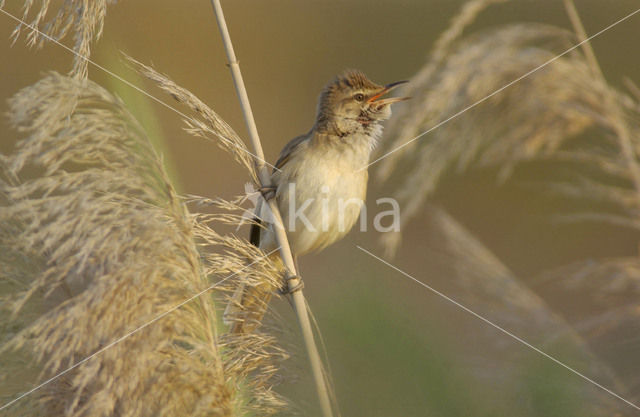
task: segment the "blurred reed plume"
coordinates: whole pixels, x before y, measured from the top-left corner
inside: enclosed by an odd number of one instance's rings
[[[17,26],[12,35],[15,43],[23,30],[28,31],[26,38],[27,45],[41,47],[48,39],[37,31],[39,31],[52,38],[59,41],[71,31],[74,32],[74,44],[73,49],[76,54],[73,61],[73,67],[69,75],[81,78],[87,78],[91,42],[100,38],[102,32],[104,19],[106,15],[107,6],[116,0],[67,0],[62,3],[53,17],[51,17],[51,0],[27,0],[22,7],[23,11],[22,18],[30,27],[21,24]],[[0,7],[4,7],[4,0],[0,0]],[[38,3],[39,8],[35,7],[34,3]]]
[[[611,258],[582,260],[544,271],[533,279],[532,288],[545,299],[551,308],[563,314],[567,321],[584,340],[588,341],[591,349],[603,363],[607,364],[633,397],[640,398],[640,365],[632,359],[637,357],[640,346],[637,335],[640,331],[640,261],[639,257],[617,257]],[[572,299],[579,299],[582,303],[567,303]]]
[[[621,352],[611,341],[614,332],[624,330],[624,325],[637,319],[637,313],[629,314],[623,323],[619,320],[637,299],[637,291],[625,298],[624,308],[611,310],[611,298],[622,302],[621,293],[615,294],[615,288],[630,290],[628,280],[622,276],[610,283],[608,294],[601,293],[607,300],[593,309],[593,315],[576,314],[564,315],[569,300],[597,293],[596,288],[607,286],[603,267],[601,280],[580,284],[578,280],[591,278],[581,274],[587,270],[586,265],[581,269],[575,266],[551,272],[538,280],[534,290],[508,267],[476,236],[444,209],[428,202],[422,211],[421,230],[425,237],[419,252],[429,269],[428,282],[472,311],[481,312],[482,316],[546,352],[578,365],[579,371],[621,395],[637,395],[636,374],[621,372],[612,356],[613,351]],[[506,335],[499,335],[494,327],[481,324],[474,320],[459,326],[458,331],[474,341],[471,348],[459,359],[481,384],[507,387],[518,392],[527,391],[527,378],[542,371],[536,367],[551,365],[553,376],[543,383],[547,386],[559,385],[563,388],[552,394],[554,401],[561,402],[567,391],[582,401],[571,408],[578,415],[626,415],[629,409],[627,405],[591,384],[573,375],[518,343],[511,343]],[[521,415],[540,415],[540,409],[522,407],[522,398],[518,399]],[[627,357],[633,357],[633,341],[626,337],[628,348]],[[574,270],[574,278],[565,283],[566,277],[561,273]],[[533,369],[523,365],[529,360],[536,363]],[[476,346],[488,346],[479,352]],[[608,311],[608,316],[595,314]],[[607,318],[613,319],[602,325]]]
[[[52,376],[124,336],[129,336],[14,405],[21,415],[122,416],[163,415],[232,415],[251,408],[265,416],[281,408],[285,402],[271,390],[277,361],[287,356],[268,335],[257,333],[241,338],[220,338],[217,331],[217,317],[210,287],[217,292],[216,282],[228,278],[277,284],[280,273],[259,250],[240,238],[220,235],[211,227],[215,222],[233,220],[233,215],[190,215],[168,180],[160,160],[141,129],[119,100],[94,83],[51,73],[37,83],[20,91],[11,101],[11,121],[26,138],[19,141],[15,153],[1,158],[0,259],[2,266],[3,310],[12,317],[3,332],[3,352],[18,351],[40,374],[39,381]],[[31,387],[17,385],[6,371],[2,383],[4,403]],[[28,367],[17,359],[5,364],[23,375]],[[168,314],[139,331],[135,330],[170,310]],[[173,310],[179,304],[204,291],[203,295]]]
[[[22,415],[112,416],[175,415],[243,415],[248,411],[267,416],[286,407],[286,401],[273,391],[279,363],[289,356],[270,334],[258,331],[240,336],[219,334],[214,298],[224,298],[225,291],[235,286],[232,281],[274,289],[280,285],[281,270],[260,251],[243,239],[218,233],[214,227],[244,223],[238,202],[191,197],[187,202],[177,194],[143,130],[119,99],[86,78],[91,41],[100,37],[108,1],[65,1],[49,21],[50,1],[42,0],[37,11],[33,0],[23,4],[23,19],[33,26],[26,39],[29,45],[41,45],[46,39],[36,29],[58,41],[71,31],[75,32],[74,65],[70,78],[52,72],[11,99],[9,117],[17,131],[25,135],[11,155],[0,155],[0,287],[2,291],[0,314],[5,317],[0,346],[5,355],[0,390],[3,406],[42,381],[63,373],[9,407]],[[195,117],[184,116],[189,134],[214,139],[256,178],[251,158],[241,139],[221,118],[194,95],[142,65],[147,75],[196,113]],[[217,214],[192,214],[187,210],[188,201],[216,206]],[[34,373],[31,383],[11,379],[9,375]],[[12,34],[15,40],[24,28],[21,24]]]
[[[629,94],[614,88],[604,77],[590,48],[567,50],[586,38],[572,1],[564,2],[578,36],[564,29],[540,24],[515,24],[474,32],[468,29],[481,9],[494,2],[476,0],[468,2],[436,43],[427,62],[401,94],[414,96],[392,119],[386,131],[389,139],[381,153],[389,152],[417,137],[421,137],[381,160],[377,177],[395,185],[395,196],[403,208],[403,226],[420,216],[422,223],[426,223],[432,252],[441,251],[432,256],[447,272],[449,295],[494,317],[495,321],[547,344],[557,343],[558,337],[569,337],[569,344],[586,359],[582,369],[633,402],[640,397],[639,364],[632,360],[638,353],[637,335],[639,273],[637,256],[564,260],[567,265],[537,265],[538,277],[517,277],[505,267],[497,268],[503,261],[480,243],[482,239],[464,231],[445,211],[432,205],[446,177],[471,178],[477,175],[491,175],[499,186],[508,182],[527,186],[531,200],[540,194],[557,195],[572,202],[564,211],[554,210],[548,224],[559,221],[614,225],[635,237],[640,226],[640,183],[638,157],[640,150],[640,95],[636,86],[628,79]],[[626,405],[602,399],[593,415],[624,415]],[[387,234],[382,242],[390,253],[396,252],[401,236]],[[537,166],[535,179],[518,171]],[[534,245],[517,236],[517,243],[530,250]],[[458,271],[475,262],[475,267]]]
[[[459,175],[483,168],[495,168],[498,181],[505,182],[517,166],[527,163],[562,163],[572,167],[575,174],[570,178],[558,178],[547,186],[582,199],[603,201],[612,205],[610,211],[573,213],[571,219],[589,218],[621,223],[638,228],[640,182],[636,178],[636,160],[640,125],[638,117],[640,106],[636,99],[613,88],[591,66],[583,54],[576,49],[493,95],[496,91],[558,55],[577,42],[571,33],[559,28],[537,24],[512,24],[505,27],[488,30],[459,39],[455,36],[442,36],[430,58],[403,93],[416,98],[397,113],[386,131],[394,138],[388,142],[383,152],[392,150],[468,107],[472,107],[381,161],[377,174],[379,179],[388,180],[396,170],[394,179],[401,182],[395,195],[403,207],[402,223],[407,224],[416,214],[421,206],[434,192],[445,175]],[[385,242],[389,250],[394,251],[399,243],[399,236],[388,235]]]

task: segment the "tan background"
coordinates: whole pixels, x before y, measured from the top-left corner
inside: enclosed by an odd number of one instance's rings
[[[300,261],[306,284],[306,294],[322,328],[343,416],[356,416],[579,415],[591,415],[583,394],[563,391],[563,386],[588,384],[496,331],[490,338],[477,338],[472,329],[486,325],[357,250],[354,242],[380,253],[375,233],[355,233],[320,254],[308,256]],[[293,1],[237,0],[223,3],[268,160],[273,162],[282,146],[293,137],[308,130],[313,122],[316,98],[324,83],[344,68],[359,68],[380,84],[410,78],[422,65],[433,42],[462,3],[456,0]],[[127,70],[119,56],[120,50],[154,67],[193,92],[223,116],[242,136],[246,135],[209,1],[122,0],[108,10],[104,35],[91,56],[96,62],[173,105],[172,101]],[[464,182],[454,180],[437,199],[519,276],[532,276],[545,268],[592,255],[634,255],[638,236],[612,228],[560,229],[541,225],[536,210],[553,210],[554,201],[528,199],[526,194],[499,188],[490,177]],[[184,193],[230,198],[242,192],[247,175],[213,144],[186,135],[178,115],[149,101],[95,67],[90,67],[90,77],[127,99],[152,135],[162,138],[166,157]],[[65,73],[70,67],[71,56],[57,45],[48,45],[42,50],[28,50],[20,40],[12,48],[8,39],[15,23],[0,14],[0,97],[4,100],[51,69]],[[593,45],[608,79],[617,86],[624,74],[640,83],[640,14],[594,40]],[[477,28],[509,22],[536,21],[570,28],[561,1],[530,0],[495,6],[480,16]],[[394,264],[437,287],[444,283],[431,279],[426,259],[437,256],[426,242],[425,227],[418,221],[413,222]],[[588,33],[598,31],[638,7],[636,0],[577,0]],[[306,376],[307,368],[302,351],[296,351],[283,390],[308,415],[316,415],[314,394]],[[466,370],[470,351],[484,361],[494,377],[482,378]],[[496,357],[494,346],[506,343],[523,352],[517,362]],[[0,150],[8,153],[16,136],[3,119],[0,123]],[[298,342],[294,316],[283,301],[277,307],[292,329],[289,336],[294,347]],[[514,368],[522,369],[516,387],[500,376]],[[384,188],[371,183],[370,202],[384,195]],[[6,8],[15,14],[21,2],[9,0]]]

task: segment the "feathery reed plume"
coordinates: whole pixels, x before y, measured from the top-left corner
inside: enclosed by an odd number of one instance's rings
[[[582,293],[573,293],[565,290],[562,298],[553,299],[551,303],[532,290],[471,233],[444,209],[427,203],[424,211],[422,253],[424,264],[429,266],[429,282],[435,282],[438,289],[473,311],[480,312],[486,318],[552,355],[558,350],[564,354],[569,350],[573,360],[579,360],[579,370],[595,380],[621,394],[632,390],[633,385],[626,384],[631,379],[614,371],[609,360],[595,355],[586,334],[573,328],[574,318],[569,318],[569,322],[557,314],[557,304],[564,303]],[[474,347],[464,354],[465,363],[477,378],[491,384],[514,387],[523,383],[523,373],[532,372],[514,367],[503,367],[504,363],[517,359],[514,363],[521,363],[524,356],[537,357],[536,353],[516,343],[501,343],[496,338],[496,329],[490,326],[478,325],[475,321],[459,331],[475,339],[474,346],[487,346],[487,350],[477,352]],[[577,378],[571,378],[563,383],[587,398],[585,409],[603,409],[602,413],[593,415],[610,415],[628,410],[628,406],[601,390]]]
[[[285,272],[282,263],[277,256],[270,256],[267,262],[271,267],[271,273],[259,275],[241,274],[220,289],[232,294],[240,285],[249,288],[254,303],[247,303],[239,308],[236,314],[225,316],[225,321],[234,322],[247,327],[250,331],[244,335],[227,333],[221,334],[222,342],[229,362],[249,366],[252,362],[246,359],[247,352],[254,352],[257,364],[269,361],[275,364],[288,357],[284,351],[276,347],[275,339],[264,331],[259,325],[268,309],[268,302],[271,296],[282,287],[282,278]],[[177,84],[166,76],[131,58],[127,58],[138,70],[168,94],[194,112],[195,116],[184,116],[185,130],[192,135],[212,140],[220,147],[231,154],[237,162],[246,168],[252,180],[257,183],[258,181],[252,154],[232,128],[216,113],[192,93]],[[249,221],[245,218],[246,208],[240,206],[246,196],[230,201],[216,199],[194,198],[193,202],[212,206],[223,211],[212,215],[199,215],[200,223],[213,220],[235,226]],[[283,400],[269,391],[264,391],[262,395],[252,395],[252,402],[246,405],[264,414],[273,404],[273,410],[284,405]],[[264,257],[264,253],[253,247],[245,250],[241,258],[246,261]],[[262,370],[258,373],[274,376],[277,369],[275,365],[266,366],[260,365]],[[226,252],[223,257],[217,258],[216,267],[222,270],[228,261]],[[264,345],[270,347],[268,353],[260,354],[256,340],[264,340]],[[234,237],[223,237],[227,240],[240,241]],[[237,369],[238,364],[231,369]],[[259,403],[256,398],[262,398]],[[269,372],[264,371],[269,368]]]
[[[520,163],[535,161],[555,161],[575,163],[588,183],[598,183],[602,192],[598,196],[606,199],[623,211],[622,218],[635,220],[640,204],[638,198],[629,199],[629,193],[635,194],[633,171],[628,169],[628,156],[621,145],[620,135],[637,143],[640,125],[629,118],[630,113],[637,114],[637,104],[629,97],[615,90],[593,72],[582,54],[574,52],[557,59],[456,117],[382,161],[378,177],[387,180],[396,167],[409,165],[413,168],[402,178],[403,182],[395,196],[403,205],[403,224],[414,216],[424,201],[434,192],[443,176],[452,172],[461,173],[477,168],[490,167],[497,170],[499,180],[505,181]],[[570,44],[571,34],[559,28],[535,24],[514,24],[509,26],[470,36],[448,51],[446,60],[436,56],[435,68],[418,82],[411,82],[411,91],[404,92],[417,98],[399,113],[390,129],[395,139],[388,144],[387,150],[392,149],[488,96],[520,76],[529,72],[555,57]],[[594,194],[583,187],[584,179],[576,174],[574,181],[558,184],[563,190],[570,189],[587,199]],[[596,140],[575,140],[581,133],[596,136]],[[392,251],[399,241],[396,236],[387,242]]]
[[[252,155],[242,140],[232,128],[214,111],[188,90],[179,86],[165,75],[159,73],[154,69],[127,56],[128,61],[142,74],[158,85],[164,91],[177,101],[184,104],[197,114],[197,117],[185,117],[186,131],[194,136],[203,138],[213,141],[222,149],[230,153],[238,163],[245,167],[253,180],[258,182]]]
[[[561,166],[562,170],[552,170],[542,179],[545,191],[555,191],[580,203],[579,208],[557,218],[574,221],[593,220],[619,224],[637,229],[640,225],[640,189],[638,185],[637,163],[640,135],[638,97],[630,97],[609,85],[591,58],[577,50],[564,54],[576,41],[573,34],[563,29],[537,24],[514,24],[473,34],[458,41],[455,36],[444,36],[421,71],[403,93],[415,97],[396,116],[386,131],[394,136],[383,152],[392,150],[425,131],[430,133],[382,160],[377,178],[401,180],[396,196],[403,206],[404,225],[422,209],[428,225],[435,224],[446,232],[445,245],[451,246],[450,239],[465,245],[445,263],[457,266],[473,265],[451,281],[452,292],[471,304],[499,299],[500,307],[489,304],[481,311],[497,311],[501,317],[510,317],[515,328],[524,325],[542,326],[547,344],[568,335],[588,364],[587,373],[632,400],[638,396],[638,379],[617,363],[610,347],[612,338],[623,335],[621,342],[631,355],[638,352],[628,333],[630,323],[637,319],[637,303],[632,299],[637,289],[636,259],[618,260],[590,260],[545,272],[533,292],[517,282],[509,282],[506,272],[490,267],[498,261],[488,257],[450,226],[451,221],[425,204],[448,174],[472,175],[476,172],[495,173],[499,181],[518,180],[516,168],[536,166]],[[392,252],[400,241],[397,236],[386,236],[384,242]],[[616,409],[603,406],[601,415],[610,415]],[[426,234],[442,246],[442,236]],[[569,324],[557,323],[557,314],[563,315]],[[521,315],[522,308],[530,309],[529,318]],[[485,269],[491,273],[475,279]],[[586,37],[578,31],[579,41]]]
[[[257,175],[251,154],[241,139],[225,121],[192,93],[176,84],[166,76],[159,73],[150,67],[128,58],[142,74],[154,82],[163,90],[178,101],[189,107],[197,115],[193,117],[185,116],[186,131],[195,136],[210,139],[233,156],[236,161],[246,168],[254,182],[258,182]],[[225,316],[225,320],[247,328],[252,331],[259,325],[267,309],[271,294],[282,286],[282,282],[276,282],[268,280],[248,280],[246,284],[248,288],[252,302],[248,302],[243,306],[238,305],[238,312],[232,316]],[[236,225],[248,222],[242,215],[247,211],[240,206],[243,198],[239,198],[234,201],[195,199],[201,203],[212,205],[223,210],[226,214],[216,216],[217,220]],[[278,256],[272,256],[272,262],[277,265],[276,272],[283,276],[284,272],[282,263]],[[247,254],[252,260],[259,251],[252,254]]]
[[[435,42],[429,60],[425,65],[412,79],[411,91],[418,93],[417,89],[430,79],[437,68],[446,58],[449,53],[452,46],[462,35],[465,29],[474,22],[479,14],[491,5],[508,1],[509,0],[470,0],[463,5],[459,13],[455,15],[447,29],[441,34]],[[388,129],[394,127],[398,118],[394,117],[387,123]],[[382,173],[384,166],[379,168]],[[420,118],[419,113],[415,117]],[[424,94],[424,91],[419,92]],[[408,116],[406,113],[404,117]]]
[[[282,277],[285,272],[282,264],[277,256],[271,256],[263,263],[270,266],[269,272],[256,275],[242,273],[219,289],[229,295],[226,299],[231,299],[234,292],[240,285],[250,288],[254,304],[248,303],[237,310],[237,314],[225,317],[226,321],[235,322],[242,325],[251,323],[251,334],[239,335],[224,332],[221,336],[221,342],[225,349],[225,363],[235,364],[230,370],[237,371],[242,365],[248,368],[241,375],[261,375],[255,379],[262,382],[256,386],[247,407],[266,415],[268,410],[276,410],[284,405],[285,401],[270,390],[262,390],[258,388],[270,379],[265,376],[276,377],[277,364],[289,356],[277,346],[275,338],[258,326],[264,316],[268,311],[268,301],[282,286]],[[186,125],[185,130],[191,135],[211,140],[224,150],[230,153],[237,162],[246,169],[252,180],[257,184],[258,181],[252,154],[238,135],[218,114],[191,92],[178,85],[168,77],[130,57],[126,57],[136,69],[177,101],[187,106],[195,115],[182,117]],[[241,206],[246,196],[230,201],[219,199],[193,198],[193,202],[215,207],[220,211],[213,215],[199,215],[199,224],[214,221],[235,226],[247,223],[246,208]],[[234,245],[241,241],[250,247],[242,249],[240,260],[248,261],[262,258],[266,255],[249,243],[232,236],[225,236],[218,239]],[[230,254],[225,252],[224,255],[214,255],[209,261],[216,265],[216,269],[224,270],[229,261]],[[257,340],[264,340],[265,351],[261,350]],[[247,355],[252,351],[254,360],[248,360]]]
[[[92,82],[51,73],[37,83],[20,91],[11,101],[11,121],[26,138],[20,141],[14,154],[1,157],[0,258],[2,273],[0,283],[7,290],[1,306],[13,316],[4,336],[3,352],[21,350],[44,381],[95,353],[100,353],[10,406],[25,415],[109,416],[180,415],[235,415],[248,408],[259,409],[262,416],[280,409],[284,402],[272,390],[275,358],[285,356],[268,337],[257,335],[252,340],[240,341],[238,350],[227,349],[228,342],[219,343],[216,312],[210,291],[219,281],[242,275],[242,279],[277,282],[280,276],[271,263],[248,242],[216,233],[209,223],[215,219],[190,214],[170,184],[159,159],[140,127],[118,99]],[[14,395],[29,388],[3,378],[0,387],[15,387]],[[248,406],[237,392],[240,386],[251,400]]]
[[[51,16],[51,0],[39,0],[39,8],[34,10],[34,0],[27,0],[23,6],[22,20],[32,27],[19,24],[11,35],[15,43],[23,30],[28,30],[26,37],[27,45],[31,46],[42,47],[48,39],[37,31],[39,31],[60,42],[70,31],[74,31],[74,44],[73,49],[76,54],[73,61],[73,67],[69,75],[86,79],[88,72],[88,60],[91,51],[90,46],[92,41],[101,37],[107,6],[116,0],[68,0],[63,3],[53,17],[47,20],[47,16]],[[4,6],[4,0],[0,1],[0,7]]]

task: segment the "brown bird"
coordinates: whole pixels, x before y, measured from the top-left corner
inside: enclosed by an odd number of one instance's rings
[[[368,173],[366,168],[371,154],[382,131],[381,121],[388,119],[391,115],[390,105],[408,98],[383,98],[390,90],[407,81],[396,82],[382,86],[369,80],[361,71],[347,70],[327,84],[320,95],[315,124],[309,132],[295,138],[284,147],[276,163],[271,178],[277,200],[294,258],[324,248],[345,236],[357,221],[366,195]],[[271,289],[240,285],[225,310],[225,321],[232,326],[232,332],[250,332],[261,322],[271,295]],[[267,253],[277,248],[271,224],[266,228],[254,224],[251,228],[250,241]],[[256,219],[269,220],[268,207],[262,199],[256,207]]]

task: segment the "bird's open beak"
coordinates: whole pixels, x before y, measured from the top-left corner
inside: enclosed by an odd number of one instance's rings
[[[369,103],[374,103],[378,105],[386,105],[401,101],[407,100],[411,97],[394,97],[390,98],[382,99],[381,98],[399,85],[409,82],[405,80],[406,81],[401,81],[395,82],[385,85],[383,89],[378,93],[371,97],[366,101]]]

